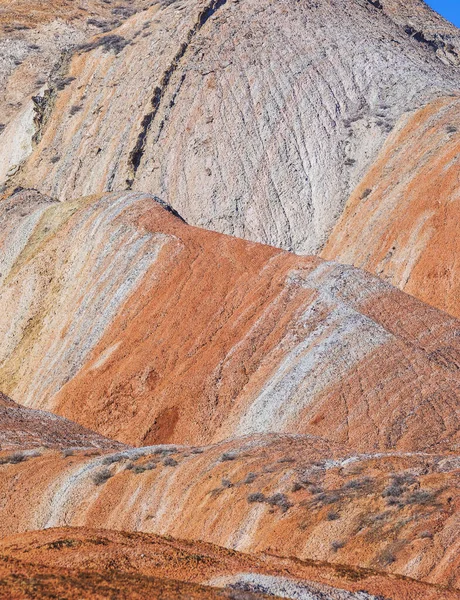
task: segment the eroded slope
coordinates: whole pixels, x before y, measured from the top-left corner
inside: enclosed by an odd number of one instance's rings
[[[32,192],[21,192],[1,204],[0,219],[8,225],[3,229],[0,298],[0,388],[26,405],[59,413],[107,436],[138,445],[171,441],[181,443],[207,443],[236,435],[273,432],[311,433],[347,443],[361,452],[387,448],[453,450],[458,447],[459,345],[460,323],[363,272],[311,257],[300,257],[269,247],[190,227],[149,196],[135,193],[113,194],[72,203],[53,203]]]
[[[40,448],[59,448],[63,449],[78,448],[123,449],[124,445],[112,440],[105,438],[66,419],[47,412],[25,408],[20,406],[7,397],[0,393],[0,450],[17,450],[21,451]],[[11,461],[21,461],[21,453],[12,455]]]
[[[122,581],[122,574],[135,575],[143,585],[146,577],[167,578],[161,598],[165,598],[172,578],[175,582],[182,581],[213,585],[215,589],[208,589],[207,594],[217,593],[215,586],[225,586],[233,600],[250,600],[262,597],[264,591],[272,598],[277,594],[297,600],[376,600],[383,597],[390,597],[394,600],[410,600],[416,593],[419,600],[449,600],[456,597],[455,591],[420,583],[400,577],[391,577],[376,571],[347,568],[318,562],[287,559],[266,555],[255,556],[229,551],[219,547],[194,541],[184,541],[152,535],[128,533],[80,528],[65,528],[34,532],[7,537],[0,544],[0,556],[8,560],[11,571],[16,570],[18,558],[29,575],[44,565],[62,575],[63,569],[81,572],[99,574],[110,571],[112,589]],[[176,582],[178,597],[196,590],[186,587],[182,592]],[[119,586],[119,593],[132,594],[136,592]],[[134,580],[136,590],[140,593],[139,586]],[[156,597],[149,589],[149,598]],[[201,587],[202,598],[207,591]],[[0,590],[4,581],[0,580]]]
[[[460,236],[458,224],[460,217],[459,159],[460,141],[460,117],[458,98],[446,98],[433,103],[403,119],[390,137],[376,162],[352,195],[323,252],[323,257],[351,264],[375,273],[405,291],[456,316],[460,316]]]
[[[358,455],[341,446],[314,437],[270,435],[239,439],[202,449],[170,446],[150,447],[111,454],[76,452],[70,456],[50,451],[15,464],[1,464],[0,493],[8,501],[0,506],[0,531],[2,535],[29,530],[65,526],[85,526],[148,532],[210,542],[242,551],[266,551],[273,554],[375,568],[446,586],[459,585],[458,493],[459,456],[398,452]],[[14,498],[21,498],[20,510],[14,503]]]

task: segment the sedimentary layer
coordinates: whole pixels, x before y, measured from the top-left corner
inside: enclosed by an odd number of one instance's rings
[[[460,121],[459,99],[450,97],[438,100],[402,119],[389,138],[377,160],[353,193],[322,254],[326,258],[352,264],[372,272],[396,286],[432,305],[442,309],[456,316],[460,316],[460,237],[458,225],[460,213],[459,178]]]
[[[102,9],[102,30],[87,24],[63,36],[66,53],[53,69],[40,67],[47,79],[18,114],[6,122],[2,142],[5,185],[31,187],[62,200],[105,191],[130,188],[159,194],[192,224],[305,253],[315,252],[323,246],[349,195],[373,161],[400,116],[436,98],[460,90],[458,30],[433,13],[421,0],[405,3],[394,0],[279,1],[179,0],[145,5],[136,2],[129,17],[129,7],[117,7],[121,23],[113,24]],[[21,88],[22,71],[16,69],[13,54],[7,78],[10,88]]]
[[[165,599],[172,583],[176,586],[174,599],[187,598],[229,597],[235,600],[255,600],[268,594],[272,599],[277,595],[298,600],[376,600],[383,597],[395,600],[411,600],[416,595],[419,600],[449,600],[456,597],[456,592],[443,587],[421,583],[404,577],[390,576],[378,571],[348,568],[319,562],[288,559],[265,554],[256,556],[230,551],[214,545],[193,541],[184,541],[152,535],[127,533],[83,528],[61,528],[10,536],[0,541],[1,571],[0,590],[9,584],[8,591],[21,587],[23,594],[28,582],[36,597],[41,597],[36,587],[37,579],[43,572],[59,576],[61,589],[66,582],[75,594],[75,580],[82,583],[86,578],[86,584],[96,595],[99,585],[110,586],[111,598],[123,597],[146,592],[141,589],[150,582],[148,597]],[[181,589],[180,582],[200,584],[213,587],[202,588],[186,586]],[[217,588],[225,587],[229,596],[219,595]],[[110,572],[110,581],[103,580],[106,572]],[[59,598],[68,598],[65,594],[60,589]],[[7,578],[5,572],[15,576]]]

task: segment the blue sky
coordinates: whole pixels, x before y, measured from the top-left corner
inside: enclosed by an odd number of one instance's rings
[[[460,27],[460,0],[425,0],[428,5],[430,6],[440,14],[453,23],[458,27]]]

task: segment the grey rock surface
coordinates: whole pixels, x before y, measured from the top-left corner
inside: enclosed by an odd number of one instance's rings
[[[348,197],[371,164],[400,116],[436,98],[460,91],[459,33],[419,0],[281,0],[274,3],[263,0],[180,0],[155,4],[133,15],[109,34],[119,36],[119,44],[112,48],[102,34],[84,47],[75,48],[67,75],[74,78],[58,96],[39,134],[40,141],[17,170],[11,170],[7,184],[38,188],[43,193],[65,200],[108,190],[132,189],[155,193],[178,211],[188,223],[303,253],[319,252],[340,215]]]

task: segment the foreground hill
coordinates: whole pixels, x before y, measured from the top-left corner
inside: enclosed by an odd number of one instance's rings
[[[66,203],[53,202],[34,192],[21,192],[0,204],[0,273],[0,389],[27,406],[55,412],[109,437],[131,444],[215,442],[230,436],[272,432],[309,433],[347,444],[360,452],[394,448],[409,450],[455,450],[458,446],[458,401],[460,393],[460,323],[359,270],[311,257],[300,257],[269,247],[190,227],[147,195],[130,192]]]
[[[270,436],[247,437],[204,448],[158,446],[113,453],[78,451],[71,454],[47,450],[13,465],[3,453],[1,462],[0,495],[7,501],[0,506],[0,535],[65,526],[82,526],[148,532],[210,542],[242,551],[266,551],[277,555],[318,560],[382,570],[445,586],[458,587],[460,579],[458,523],[459,496],[455,481],[459,466],[459,457],[439,454],[393,452],[356,455],[347,448],[308,436]]]
[[[133,598],[148,593],[148,598],[232,598],[236,600],[253,600],[278,596],[302,600],[376,600],[383,597],[395,600],[410,600],[417,596],[418,600],[449,600],[457,597],[454,590],[420,583],[401,577],[390,577],[376,571],[349,568],[311,561],[307,562],[264,555],[246,555],[208,544],[182,541],[151,535],[121,533],[80,528],[67,528],[33,532],[9,537],[0,542],[0,597],[6,586],[9,593],[20,589],[20,598],[46,598],[51,581],[55,593],[58,589],[60,598],[75,598],[71,594],[78,590],[79,596],[95,598],[110,591],[110,598]],[[201,587],[195,584],[200,584],[213,587]],[[110,579],[104,574],[110,571]],[[42,586],[36,586],[41,578]],[[63,590],[68,586],[70,594]]]

